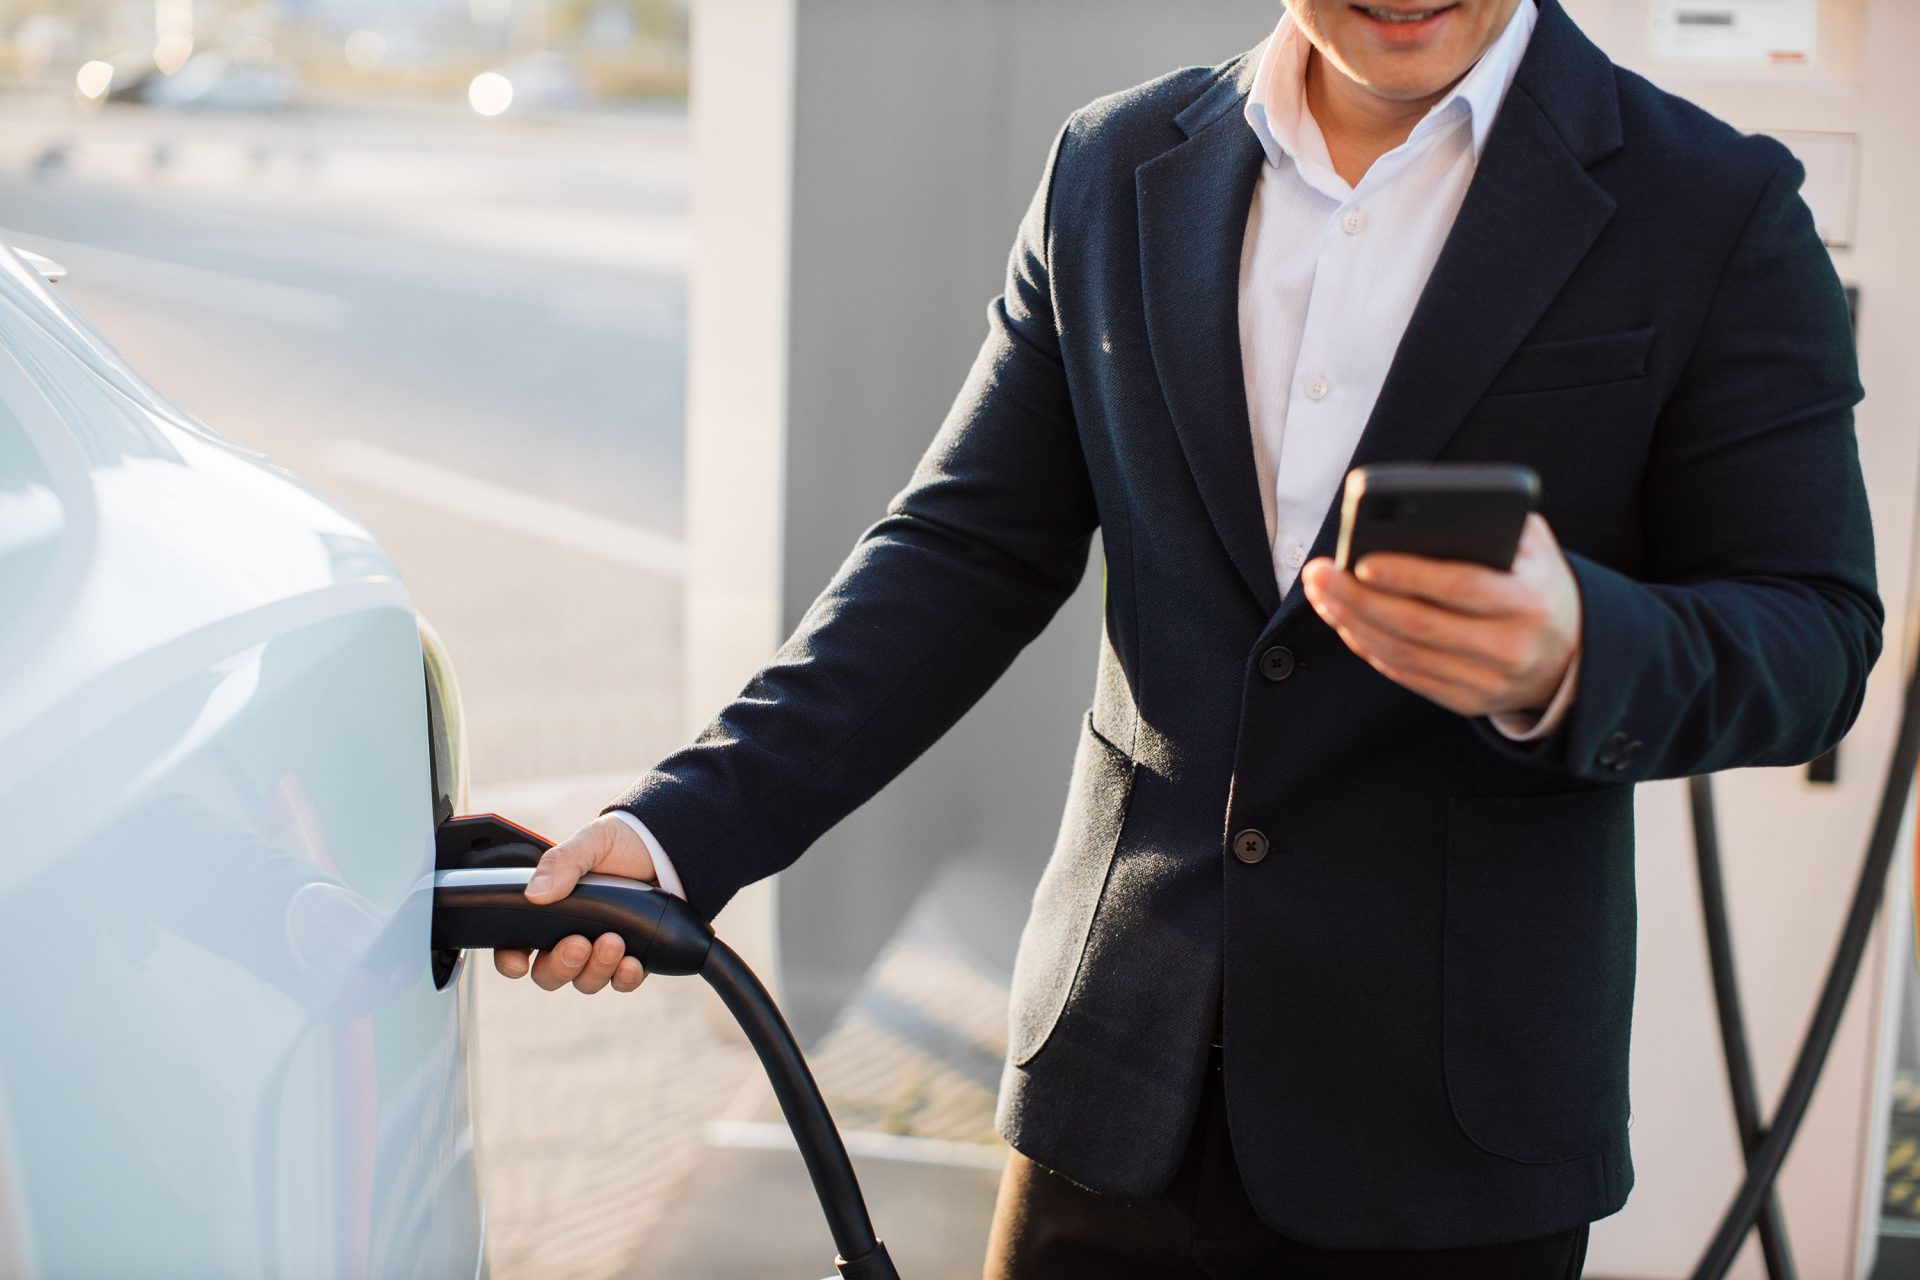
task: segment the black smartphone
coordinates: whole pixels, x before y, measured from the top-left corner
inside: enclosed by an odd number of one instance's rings
[[[1388,551],[1473,562],[1504,571],[1511,569],[1527,515],[1538,503],[1540,484],[1537,473],[1522,465],[1465,463],[1393,463],[1356,467],[1346,475],[1335,564],[1349,571],[1369,552]]]

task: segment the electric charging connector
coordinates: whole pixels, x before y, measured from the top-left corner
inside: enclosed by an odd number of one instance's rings
[[[767,1072],[827,1218],[841,1280],[900,1280],[883,1242],[877,1238],[847,1152],[796,1040],[767,990],[741,958],[682,900],[639,881],[595,874],[585,875],[566,899],[538,905],[524,895],[534,861],[548,845],[541,837],[490,815],[454,819],[441,826],[441,869],[435,873],[432,946],[437,955],[472,949],[550,949],[568,936],[616,933],[650,974],[700,976],[712,986],[738,1022]],[[447,866],[450,850],[463,850],[492,865]]]

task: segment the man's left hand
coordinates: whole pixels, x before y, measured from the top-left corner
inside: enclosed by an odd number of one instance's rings
[[[1545,519],[1535,512],[1528,517],[1512,570],[1508,573],[1469,563],[1381,551],[1364,556],[1355,573],[1342,572],[1325,556],[1303,566],[1302,585],[1310,602],[1353,652],[1396,683],[1464,716],[1543,711],[1556,692],[1581,643],[1581,599],[1573,574]]]

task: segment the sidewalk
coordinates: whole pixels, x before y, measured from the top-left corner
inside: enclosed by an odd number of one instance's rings
[[[833,1248],[797,1153],[715,1150],[676,1192],[624,1280],[814,1280],[832,1274]],[[855,1159],[870,1211],[895,1263],[905,1280],[979,1280],[997,1179],[995,1172]]]
[[[712,1015],[713,994],[697,979],[652,978],[634,997],[586,997],[507,982],[480,956],[477,1089],[483,1187],[489,1196],[489,1254],[495,1280],[556,1276],[662,1280],[812,1280],[830,1274],[834,1251],[807,1175],[759,1067],[737,1031]],[[925,906],[912,912],[809,1060],[853,1156],[876,1228],[909,1280],[973,1280],[979,1276],[1004,1147],[991,1130],[994,1093],[1005,1048],[1005,990],[998,976],[972,965]],[[490,789],[474,796],[478,810],[506,805],[517,819],[554,835],[602,804],[607,780],[585,777],[572,789],[558,783]]]

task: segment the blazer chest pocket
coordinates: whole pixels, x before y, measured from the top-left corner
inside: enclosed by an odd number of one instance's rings
[[[1484,393],[1487,397],[1573,389],[1631,380],[1646,375],[1654,331],[1651,327],[1579,338],[1528,343],[1517,348]]]

